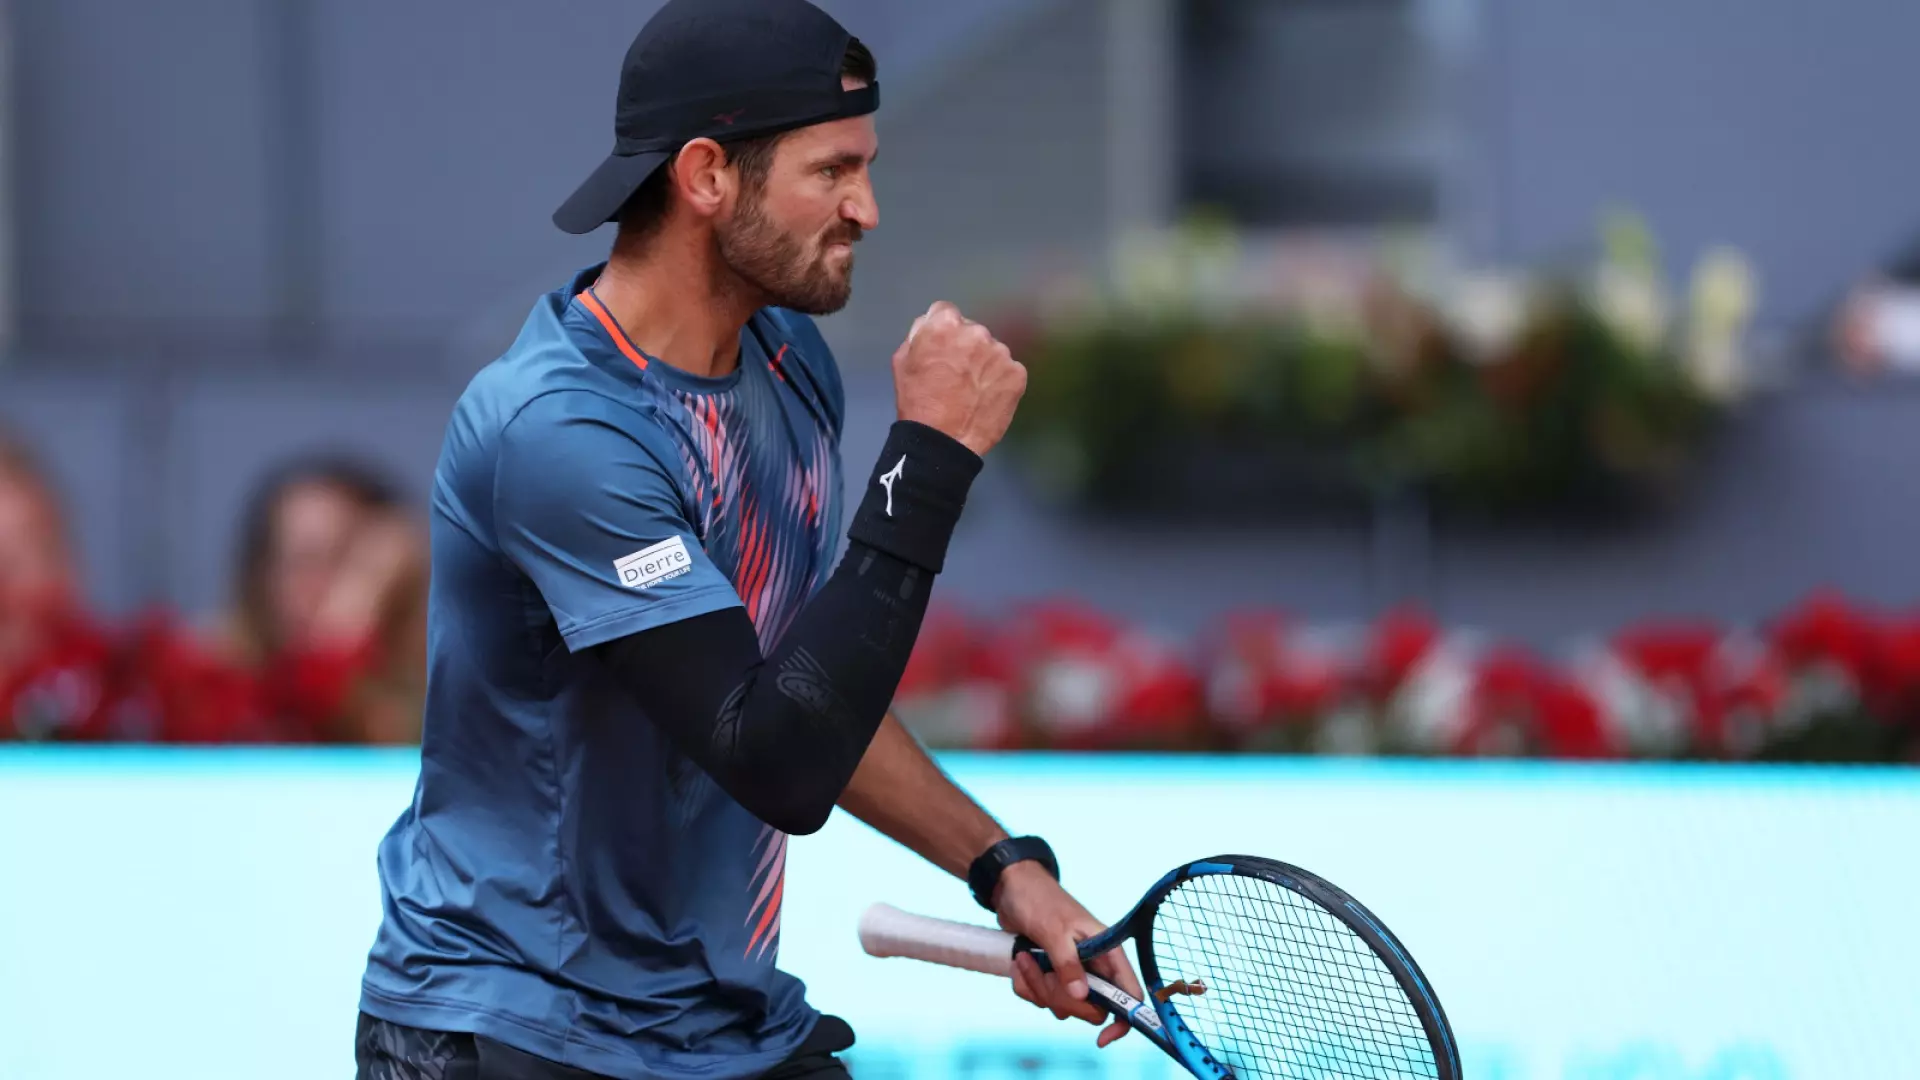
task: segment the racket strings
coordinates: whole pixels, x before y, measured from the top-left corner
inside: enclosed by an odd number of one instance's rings
[[[1161,982],[1199,982],[1205,990],[1173,999],[1174,1008],[1203,1045],[1239,1078],[1390,1080],[1438,1077],[1438,1067],[1421,1021],[1391,971],[1354,930],[1313,901],[1269,880],[1221,873],[1188,879],[1163,900],[1152,921],[1151,944]]]

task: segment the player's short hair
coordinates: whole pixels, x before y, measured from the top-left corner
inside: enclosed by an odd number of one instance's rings
[[[647,178],[621,208],[617,220],[616,247],[629,247],[649,241],[665,220],[670,198],[670,159]],[[755,196],[762,190],[769,175],[777,147],[789,132],[777,132],[725,144],[729,161],[739,170],[745,193]],[[870,49],[857,38],[852,38],[841,63],[841,76],[870,84],[877,80],[877,62]]]

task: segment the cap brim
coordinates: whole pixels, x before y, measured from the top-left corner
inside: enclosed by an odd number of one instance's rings
[[[673,154],[669,151],[649,151],[636,154],[609,156],[554,213],[553,222],[563,231],[576,235],[589,233],[614,219],[623,205],[654,171]]]

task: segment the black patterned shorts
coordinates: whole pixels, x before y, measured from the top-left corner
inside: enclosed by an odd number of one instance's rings
[[[407,1027],[361,1013],[355,1038],[356,1080],[602,1080],[606,1078],[525,1053],[483,1037]],[[849,1080],[848,1071],[835,1054],[853,1045],[852,1029],[837,1017],[823,1016],[806,1042],[784,1062],[762,1076],[761,1080]]]

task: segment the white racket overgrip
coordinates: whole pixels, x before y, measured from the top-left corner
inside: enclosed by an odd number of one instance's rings
[[[864,950],[874,957],[903,957],[1003,977],[1011,976],[1015,936],[993,928],[908,913],[885,903],[875,903],[865,910],[859,924],[859,937]]]

